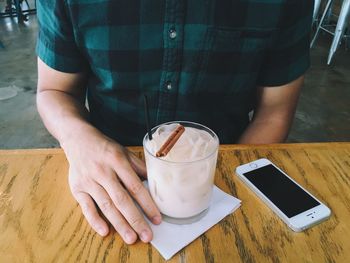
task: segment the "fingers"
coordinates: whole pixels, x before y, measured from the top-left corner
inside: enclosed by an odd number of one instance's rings
[[[127,150],[126,149],[126,154],[132,168],[138,175],[144,178],[147,178],[147,174],[145,162],[140,159],[133,153]]]
[[[106,236],[108,234],[109,230],[107,223],[102,219],[97,210],[93,201],[90,196],[86,193],[82,192],[77,192],[79,193],[73,193],[74,196],[81,208],[84,216],[90,225],[98,234],[102,236]]]
[[[152,232],[149,226],[140,212],[134,203],[132,199],[126,190],[122,186],[115,176],[110,176],[108,182],[106,179],[106,184],[102,186],[106,189],[108,194],[111,198],[115,206],[124,217],[132,228],[134,229],[142,241],[147,242],[152,241]],[[135,174],[135,176],[139,181],[139,179]],[[142,187],[144,186],[139,182]]]
[[[119,197],[118,205],[118,209],[106,191],[103,187],[97,184],[93,185],[90,185],[89,189],[91,196],[84,192],[73,192],[73,194],[80,206],[84,215],[88,222],[95,231],[102,236],[106,236],[109,231],[107,223],[101,218],[92,199],[93,198],[103,214],[127,244],[133,244],[137,239],[137,234],[143,242],[150,242],[152,239],[152,232],[148,225],[141,214],[135,206],[132,200],[123,187],[120,185],[111,187],[116,190],[113,195]],[[125,211],[124,215],[118,210]]]
[[[136,234],[120,212],[118,210],[108,194],[100,185],[96,184],[91,190],[91,194],[101,211],[109,221],[115,229],[127,244],[132,244],[138,239]],[[143,242],[148,242],[151,240],[144,240],[141,238]],[[151,238],[152,240],[152,233]]]
[[[152,232],[150,227],[134,202],[133,198],[135,199],[148,217],[155,224],[159,224],[161,221],[160,213],[149,193],[143,185],[136,173],[145,176],[146,172],[145,164],[132,153],[117,145],[111,145],[106,151],[104,158],[97,157],[93,160],[85,163],[90,164],[86,166],[77,165],[77,167],[70,166],[69,181],[72,193],[78,202],[86,219],[94,230],[98,233],[103,236],[107,235],[109,231],[106,221],[108,220],[126,243],[131,244],[136,242],[138,235],[143,242],[148,242],[152,240]],[[97,205],[105,217],[104,220],[97,209]],[[81,164],[79,160],[75,163]]]
[[[150,220],[155,224],[159,224],[161,221],[161,216],[159,211],[153,200],[150,195],[149,191],[145,188],[141,181],[135,173],[127,159],[119,160],[118,165],[119,166],[115,165],[115,171],[118,176],[123,183],[126,188],[140,206]],[[109,181],[104,187],[109,188],[108,191],[111,195],[112,189],[116,187],[115,185],[117,181],[116,178],[112,176]],[[127,208],[125,206],[124,211],[126,212]],[[123,206],[124,208],[124,204],[120,204]],[[119,196],[115,198],[120,198]]]

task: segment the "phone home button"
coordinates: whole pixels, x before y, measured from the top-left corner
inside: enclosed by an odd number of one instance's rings
[[[251,163],[249,166],[254,169],[257,168],[258,165],[255,163]]]

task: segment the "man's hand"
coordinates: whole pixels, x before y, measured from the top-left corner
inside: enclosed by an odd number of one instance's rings
[[[254,113],[253,119],[241,137],[238,143],[247,144],[252,144],[275,143],[284,142],[287,138],[291,126],[293,121],[296,108],[301,88],[305,77],[302,76],[288,84],[277,87],[261,87],[258,89],[257,100],[257,104]]]
[[[37,104],[39,112],[47,128],[59,141],[66,154],[70,165],[69,174],[69,184],[74,197],[78,202],[85,217],[94,230],[104,237],[109,231],[107,222],[110,222],[126,243],[131,244],[137,240],[138,235],[143,242],[148,242],[152,240],[152,234],[151,230],[133,201],[134,199],[152,222],[158,225],[161,221],[160,213],[148,192],[144,187],[138,175],[145,177],[146,172],[144,163],[120,145],[105,136],[88,122],[88,113],[84,106],[85,90],[85,77],[83,73],[75,74],[69,74],[56,71],[50,68],[38,59],[38,70],[39,76],[38,81]],[[98,209],[102,212],[101,216]]]
[[[143,185],[138,175],[146,177],[146,170],[143,162],[130,152],[118,144],[98,134],[91,134],[87,133],[77,141],[65,143],[63,146],[70,164],[69,175],[69,183],[73,195],[78,202],[86,219],[94,230],[103,236],[108,235],[108,227],[107,223],[100,215],[94,203],[98,206],[104,216],[112,225],[126,243],[131,244],[135,242],[138,235],[142,241],[147,242],[151,241],[152,237],[152,233],[140,212],[135,205],[133,199],[143,208],[143,210],[153,223],[160,224],[161,218],[158,210],[153,202],[149,193]]]

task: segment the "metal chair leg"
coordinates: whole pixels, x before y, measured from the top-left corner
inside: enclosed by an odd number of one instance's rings
[[[324,11],[320,21],[317,27],[317,29],[313,38],[311,42],[310,47],[311,48],[313,47],[317,38],[322,25],[325,18],[329,9],[330,8],[333,1],[334,0],[328,0],[328,2],[327,3]]]
[[[20,0],[13,0],[15,1],[16,11],[17,15],[18,23],[23,22],[22,14],[21,9]]]
[[[314,3],[314,9],[313,16],[313,20],[312,24],[314,24],[317,19],[318,15],[321,2],[321,0],[315,0]]]
[[[350,0],[343,0],[343,2],[338,20],[337,24],[332,43],[329,53],[328,59],[327,62],[328,66],[330,64],[334,54],[336,51],[341,39],[342,39],[345,29],[347,25],[347,19],[349,15],[350,7]]]

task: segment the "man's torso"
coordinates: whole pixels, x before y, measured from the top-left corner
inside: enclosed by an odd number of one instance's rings
[[[247,0],[235,1],[221,0],[193,1],[176,0],[158,1],[124,0],[120,1],[110,0],[67,0],[66,7],[68,16],[72,24],[75,42],[91,72],[88,87],[88,99],[93,123],[107,135],[127,145],[139,145],[146,130],[143,100],[143,95],[148,95],[150,102],[151,124],[154,125],[173,120],[186,120],[199,122],[212,128],[219,136],[222,143],[231,143],[237,140],[248,124],[248,113],[254,106],[257,85],[264,85],[262,70],[265,65],[266,55],[281,27],[282,16],[286,13],[285,9],[294,7],[301,1],[251,1]]]

